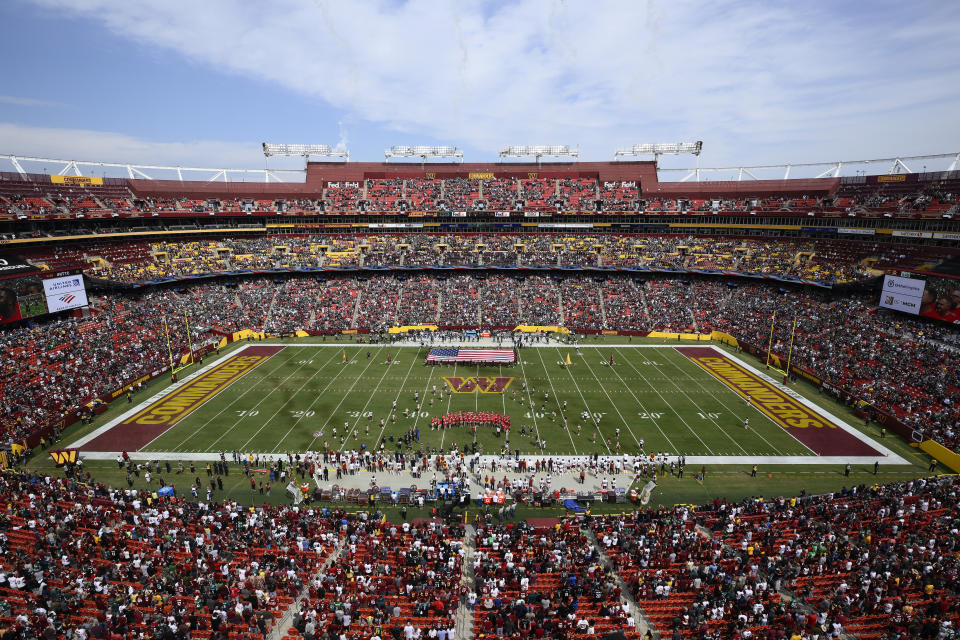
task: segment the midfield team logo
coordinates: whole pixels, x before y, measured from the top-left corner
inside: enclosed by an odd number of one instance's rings
[[[511,377],[443,377],[453,393],[472,393],[476,392],[489,393],[503,393],[514,379]]]

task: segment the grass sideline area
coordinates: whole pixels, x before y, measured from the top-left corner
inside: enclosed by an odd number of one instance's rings
[[[637,509],[684,504],[696,505],[707,504],[719,497],[735,502],[748,498],[769,498],[777,496],[812,495],[838,491],[855,486],[900,482],[927,476],[926,467],[919,462],[913,465],[883,468],[875,476],[871,465],[857,465],[852,468],[850,477],[845,477],[842,468],[826,468],[822,466],[762,466],[757,477],[751,477],[751,465],[726,465],[709,468],[705,480],[697,481],[691,473],[680,479],[670,475],[658,478],[658,486],[646,507],[630,503],[614,504],[595,502],[591,508],[592,514],[615,513]],[[291,504],[291,499],[281,486],[273,486],[270,496],[250,491],[249,480],[236,465],[232,465],[230,476],[220,476],[224,482],[223,491],[214,492],[214,500],[232,500],[244,505],[271,504]],[[108,461],[86,461],[83,472],[89,472],[93,480],[114,488],[126,488],[125,472],[118,469],[116,463]],[[517,513],[520,518],[557,516],[566,512],[562,507],[537,508],[530,506],[520,506]],[[43,474],[62,475],[62,470],[55,467],[49,457],[36,456],[26,464],[28,469]],[[176,464],[171,475],[163,474],[174,483],[179,495],[190,499],[189,486],[193,480],[188,471],[181,475],[175,475]],[[380,476],[383,485],[409,486],[409,479],[393,476]],[[134,488],[155,491],[158,487],[155,475],[152,485],[147,485],[142,476],[134,480]],[[399,508],[377,505],[366,510],[378,508],[394,520],[399,519]],[[431,504],[421,511],[412,505],[409,509],[408,517],[429,517]],[[202,465],[197,465],[197,474],[205,488],[208,480]],[[477,513],[483,513],[483,507],[472,506],[467,510],[471,518]],[[357,505],[346,505],[348,509],[361,510]],[[202,491],[199,500],[206,497]],[[325,507],[331,504],[315,503]]]

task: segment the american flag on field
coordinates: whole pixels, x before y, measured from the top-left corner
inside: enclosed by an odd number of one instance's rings
[[[487,362],[499,364],[513,364],[515,360],[515,352],[511,349],[469,348],[450,347],[446,348],[431,348],[426,360],[427,363],[482,363]]]

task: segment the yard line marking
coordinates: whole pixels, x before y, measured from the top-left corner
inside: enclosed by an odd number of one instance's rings
[[[620,377],[620,373],[614,368],[614,373],[616,373],[618,378],[620,378],[620,382],[636,402],[640,409],[642,411],[651,417],[649,419],[664,438],[673,450],[679,452],[679,450],[664,430],[660,428],[660,423],[659,419],[653,417],[637,396],[626,382]]]
[[[186,439],[188,440],[181,441],[181,442],[175,449],[174,447],[174,451],[179,451],[185,448],[185,444],[190,438]],[[234,427],[242,421],[242,418],[238,418],[231,426],[227,431],[228,432]],[[209,445],[208,446],[207,450],[209,451],[212,446],[218,442],[220,438],[218,438],[218,439]],[[203,434],[203,430],[199,429],[192,435],[199,435]],[[275,388],[274,390],[280,386],[280,384],[278,384]],[[303,366],[305,366],[306,365],[301,365],[297,370]],[[253,407],[254,408],[259,405],[259,403]],[[158,436],[158,437],[153,439],[155,440],[161,436]],[[290,361],[289,360],[284,363],[285,364]],[[283,378],[285,379],[282,381],[284,381],[288,378]],[[293,372],[296,373],[296,370]],[[290,374],[291,376],[294,374]],[[225,435],[226,431],[225,433],[222,435]],[[223,437],[221,434],[221,438]],[[152,444],[153,440],[151,440]],[[147,446],[149,446],[149,442]],[[289,378],[290,376],[287,377]],[[163,434],[160,435],[162,436]]]
[[[361,372],[353,382],[350,387],[342,396],[339,402],[330,414],[327,419],[318,431],[323,432],[329,422],[336,413],[339,408],[352,391],[356,384],[363,376],[366,371],[379,355],[380,351],[385,347],[381,346],[378,349],[374,357],[371,358]],[[314,437],[307,446],[305,450],[309,451],[318,438]]]
[[[203,433],[204,429],[215,419],[228,409],[246,397],[246,393],[249,393],[257,382],[252,379],[248,389],[228,404],[215,415],[200,426],[196,428],[178,445],[171,450],[176,451],[186,451],[186,443],[193,438]],[[269,380],[271,375],[275,373],[296,357],[297,353],[295,349],[290,348],[291,355],[285,360],[281,362],[269,373],[264,375],[258,382]],[[281,382],[266,395],[270,395],[274,391],[280,386]],[[165,434],[160,434],[154,440],[158,439]],[[145,450],[153,441],[144,446]]]
[[[546,366],[541,352],[537,348],[537,353],[540,360],[549,383],[554,394],[554,401],[557,405],[560,410],[560,414],[562,418],[566,418],[565,412],[562,406],[556,393],[556,391],[552,381],[552,378],[549,373]],[[576,447],[569,429],[568,427],[566,430],[569,438],[574,449],[574,453],[578,454]],[[591,414],[591,418],[593,419],[592,411],[591,413],[589,407],[581,392],[581,398],[584,404],[584,408]],[[535,417],[535,406],[532,410]],[[598,425],[597,427],[598,431],[599,429]],[[539,431],[538,433],[538,439],[539,437]],[[568,423],[569,426],[569,420]]]
[[[624,425],[630,433],[639,448],[640,448],[640,443],[627,421],[616,404],[612,399],[606,389],[604,384],[600,382],[590,366],[585,356],[580,356],[584,363],[587,367],[591,374],[595,379],[600,387],[604,392],[614,409],[620,417]],[[671,446],[674,443],[670,442]]]
[[[505,396],[506,396],[506,389],[500,394],[502,399],[503,411],[503,415],[508,415]],[[500,377],[503,377],[503,368],[502,363],[499,367],[499,371]]]
[[[304,387],[312,381],[315,376],[328,366],[336,354],[334,354],[330,359],[311,376],[307,378],[304,382],[291,396],[288,400],[284,401],[281,405],[261,426],[239,449],[242,450],[266,427],[269,422],[275,418]],[[210,445],[211,447],[217,442],[225,436],[227,431]],[[257,406],[262,402],[269,396],[265,396],[258,404]],[[298,370],[307,365],[301,365]]]
[[[443,444],[445,440],[445,434],[448,429],[442,427],[441,436],[441,442],[438,450],[442,453],[443,451]],[[451,388],[449,393],[448,400],[448,404],[446,413],[449,414],[453,396],[455,395]],[[456,372],[458,364],[455,361],[454,366],[453,377],[456,377]]]
[[[783,455],[783,452],[763,436],[760,432],[755,429],[751,429],[750,431],[757,437],[764,441],[777,455]],[[723,406],[739,421],[742,420],[740,416],[724,402],[721,394],[710,394]],[[691,380],[699,385],[702,389],[707,390],[703,383],[690,374],[683,368],[676,364],[674,366]],[[684,356],[684,360],[691,362],[698,372],[704,370],[696,362],[692,362],[691,359]],[[764,413],[759,412],[780,430],[782,430],[771,417]],[[812,453],[816,454],[811,448],[802,445]]]
[[[670,379],[670,383],[674,385],[701,414],[707,416],[708,420],[714,424],[731,442],[745,454],[749,454],[744,447],[737,441],[714,419],[709,417],[709,412],[704,411],[702,407],[679,385],[678,385],[674,379]],[[652,365],[660,371],[660,366],[655,364]]]
[[[377,446],[381,440],[391,416],[394,412],[393,406],[391,405],[384,420],[384,423],[379,434],[370,447],[371,452],[377,451]],[[398,402],[414,364],[419,358],[419,353],[411,357],[411,363],[406,375],[397,392],[394,402]],[[424,391],[424,398],[425,396],[427,387],[433,372],[431,368]],[[415,428],[419,417],[419,410],[414,423]]]
[[[306,415],[305,415],[324,394],[343,371],[346,367],[340,366],[338,373],[330,379],[324,388],[315,392],[316,394],[304,413],[297,417],[294,422],[284,435],[280,439],[275,447],[270,451],[274,454],[287,437]],[[321,368],[318,373],[326,368],[336,355],[335,353]],[[291,396],[291,400],[295,397],[299,390]]]
[[[654,391],[674,414],[678,416],[683,423],[688,429],[701,443],[704,447],[706,451],[713,455],[715,453],[677,410],[673,405],[666,400],[657,386],[649,383],[644,375],[632,362],[628,357],[623,356],[624,359],[644,381],[650,389]],[[679,454],[685,453],[678,450],[676,453]],[[619,355],[619,351],[615,352]]]
[[[525,386],[529,405],[534,405],[530,392],[531,386],[527,378],[525,370],[525,366],[523,358],[523,349],[518,349],[518,359],[521,365],[521,370],[523,377],[523,385]],[[535,406],[531,406],[530,412],[534,422],[535,430],[537,434],[537,442],[541,441],[540,433],[538,427]],[[575,445],[574,446],[574,452],[577,453]],[[573,444],[572,436],[571,438],[571,444]]]
[[[343,451],[344,447],[348,447],[349,437],[357,431],[357,425],[362,418],[363,420],[363,415],[373,398],[377,396],[383,381],[390,369],[390,364],[385,369],[373,392],[368,395],[367,400],[362,407],[356,420],[348,432],[344,434],[343,441],[338,451]]]

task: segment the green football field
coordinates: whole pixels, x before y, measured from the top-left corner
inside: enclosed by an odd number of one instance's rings
[[[274,453],[328,449],[372,449],[384,438],[388,452],[397,450],[397,440],[410,429],[419,429],[420,439],[405,451],[462,448],[476,440],[484,453],[500,453],[506,443],[490,427],[431,430],[430,417],[457,411],[486,411],[509,414],[512,421],[509,450],[529,454],[572,455],[638,453],[642,440],[646,454],[661,452],[694,456],[814,456],[811,451],[765,415],[672,347],[554,348],[521,349],[518,365],[510,367],[425,366],[426,348],[387,346],[291,346],[285,347],[227,387],[142,448],[146,451],[183,453],[227,451]],[[466,379],[512,378],[503,393],[454,393],[443,377]],[[571,366],[560,366],[569,353]],[[351,362],[343,364],[344,349]],[[542,451],[537,445],[538,439],[546,443]],[[751,429],[742,427],[748,417]],[[606,364],[612,353],[614,366]]]

